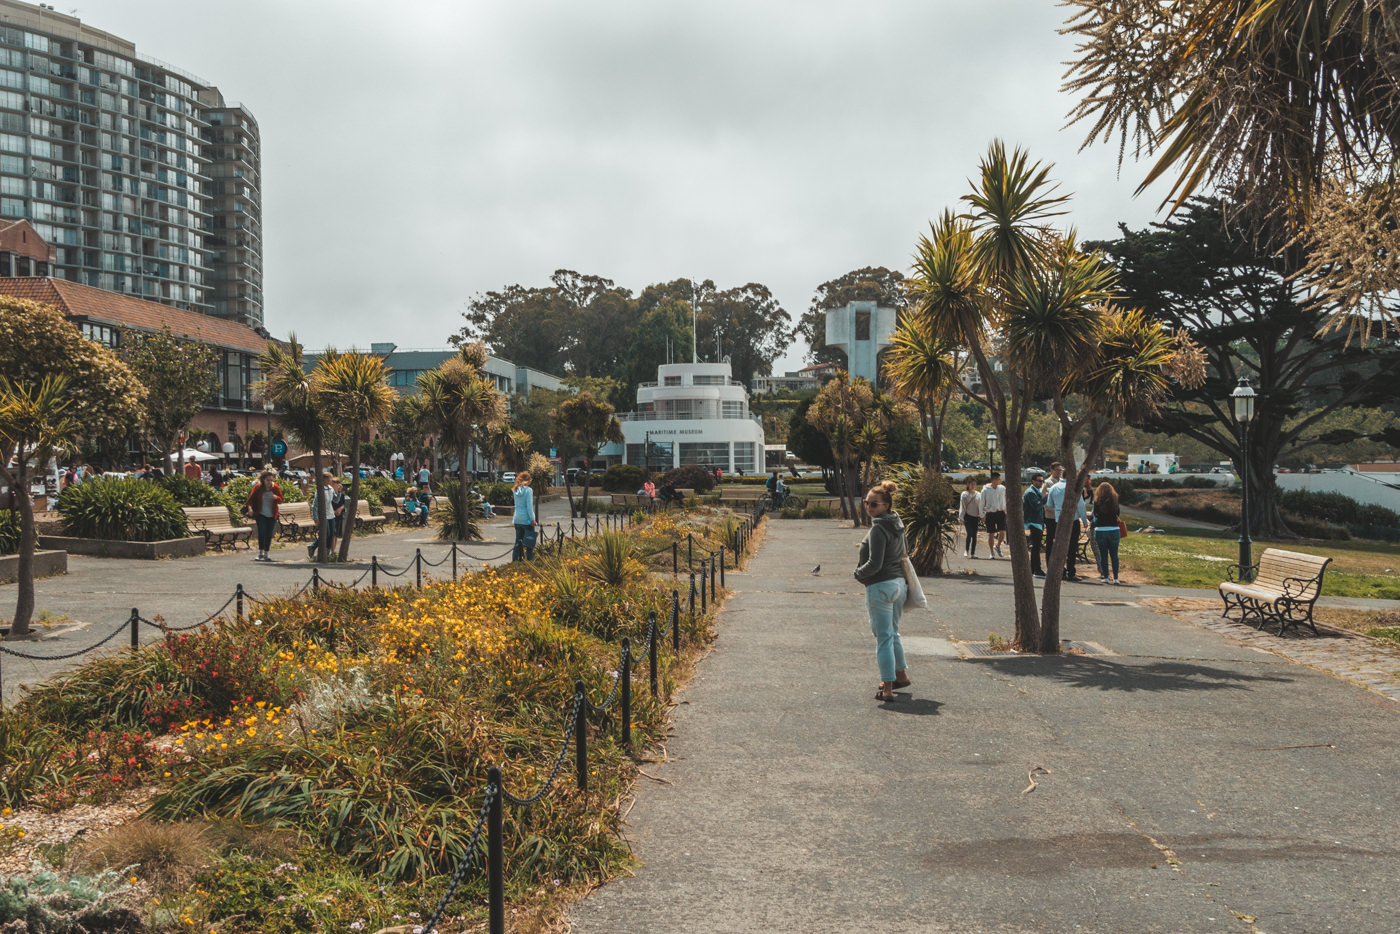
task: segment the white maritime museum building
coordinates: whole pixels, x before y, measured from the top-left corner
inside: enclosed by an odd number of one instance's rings
[[[660,365],[657,381],[638,384],[635,411],[618,415],[624,438],[623,451],[603,450],[602,454],[621,453],[623,461],[658,473],[680,466],[720,467],[726,474],[754,474],[762,470],[765,438],[760,418],[750,415],[747,387],[732,378],[731,364],[725,363],[677,363]]]

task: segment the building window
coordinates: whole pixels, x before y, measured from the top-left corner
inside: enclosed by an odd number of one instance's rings
[[[752,474],[756,473],[755,454],[755,442],[735,442],[733,445],[734,457],[733,469],[737,474]]]
[[[698,374],[693,376],[692,380],[694,385],[725,385],[726,381],[726,377],[722,375],[712,375]]]
[[[743,401],[731,401],[725,400],[721,402],[722,410],[722,418],[729,419],[739,419],[747,417],[746,406]]]
[[[680,386],[682,383],[680,376],[666,376],[663,381],[663,385],[668,386]]]
[[[856,311],[855,316],[855,327],[856,333],[854,338],[858,341],[869,341],[871,338],[871,317],[872,313],[869,311]]]
[[[708,467],[719,466],[724,469],[729,469],[729,442],[698,442],[692,443],[680,442],[680,466],[687,466],[696,465]]]

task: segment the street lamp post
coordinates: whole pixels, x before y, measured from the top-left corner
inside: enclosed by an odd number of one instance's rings
[[[1249,426],[1254,416],[1256,395],[1246,377],[1241,377],[1237,386],[1232,393],[1235,417],[1239,426],[1241,455],[1241,518],[1239,542],[1239,580],[1246,581],[1252,580],[1252,565],[1249,506],[1249,492],[1250,482],[1249,471],[1248,438]]]
[[[226,473],[228,471],[230,456],[235,450],[235,446],[231,441],[227,441],[222,444],[222,449],[224,456]]]
[[[269,400],[262,403],[266,416],[265,452],[267,456],[267,464],[269,467],[273,466],[273,460],[271,450],[272,440],[271,417],[274,407],[272,402]]]
[[[994,469],[995,465],[995,452],[997,448],[998,440],[997,436],[994,431],[989,431],[986,440],[989,454],[988,463],[989,470]]]

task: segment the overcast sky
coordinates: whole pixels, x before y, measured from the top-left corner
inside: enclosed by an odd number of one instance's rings
[[[999,137],[1056,166],[1054,175],[1075,198],[1067,219],[1086,237],[1113,237],[1120,219],[1138,228],[1155,217],[1159,196],[1131,197],[1143,168],[1128,163],[1119,178],[1113,144],[1078,152],[1084,129],[1063,127],[1072,102],[1058,91],[1072,43],[1056,33],[1066,11],[1051,0],[816,0],[679,3],[637,0],[384,3],[380,0],[74,0],[81,20],[135,42],[138,52],[195,73],[252,110],[262,136],[266,326],[279,338],[295,331],[306,345],[444,347],[472,295],[514,283],[538,286],[558,267],[600,275],[632,290],[680,277],[712,278],[721,289],[753,281],[767,285],[796,321],[818,284],[853,269],[877,264],[906,270],[917,238],[942,208],[955,205],[989,142]],[[804,347],[794,345],[776,369],[797,367]]]

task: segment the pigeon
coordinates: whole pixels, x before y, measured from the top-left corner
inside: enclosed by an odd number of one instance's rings
[[[821,565],[819,564],[812,569],[810,573],[815,576],[820,574],[821,570]]]

